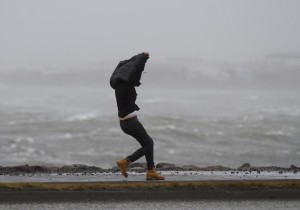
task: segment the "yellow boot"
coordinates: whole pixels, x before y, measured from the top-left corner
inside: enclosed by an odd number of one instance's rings
[[[155,168],[153,168],[149,170],[149,168],[146,175],[146,180],[163,180],[166,178],[158,173],[157,172]]]
[[[129,166],[131,162],[125,159],[121,159],[123,160],[119,160],[116,162],[123,176],[126,178],[128,177],[128,172],[127,174],[128,166]]]

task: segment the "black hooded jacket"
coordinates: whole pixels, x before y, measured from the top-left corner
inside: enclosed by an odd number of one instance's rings
[[[134,111],[140,109],[135,103],[137,94],[134,86],[139,86],[140,84],[141,75],[144,69],[146,61],[149,58],[147,54],[142,53],[132,57],[128,60],[121,61],[116,68],[113,73],[110,79],[110,84],[113,89],[115,89],[115,94],[117,102],[118,110],[118,116],[122,118]]]

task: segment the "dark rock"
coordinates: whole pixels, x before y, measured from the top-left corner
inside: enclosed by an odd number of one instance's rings
[[[262,167],[253,167],[250,169],[254,170],[259,171],[257,170],[262,171],[288,171],[288,168],[273,166],[266,166]]]
[[[37,173],[51,173],[53,169],[45,166],[30,166],[26,164],[27,165],[13,166],[1,167],[0,169],[0,173],[3,174],[16,174],[16,175],[20,174]]]
[[[115,166],[107,171],[114,173],[115,173],[120,171],[118,166]]]
[[[242,171],[246,171],[247,169],[247,171],[251,169],[251,165],[248,163],[244,163],[243,165],[237,168],[237,170]]]
[[[206,171],[228,171],[233,169],[231,168],[220,165],[216,165],[218,166],[210,166],[203,168],[199,169],[201,170]]]
[[[105,172],[105,170],[101,168],[93,166],[89,166],[81,164],[75,164],[71,165],[66,165],[59,168],[59,172],[62,173],[98,173],[96,172],[100,173]]]
[[[158,163],[156,166],[157,169],[162,170],[176,170],[176,168],[175,164],[165,163]]]
[[[260,174],[260,169],[255,167],[251,167],[249,171],[251,172],[249,173],[255,172],[259,174]]]
[[[296,169],[297,167],[296,166],[292,164],[293,165],[290,165],[291,170],[292,169]]]
[[[177,171],[185,171],[185,169],[181,167],[177,166],[176,165],[175,169],[171,169],[174,171],[174,170]]]
[[[91,166],[80,164],[66,165],[61,167],[47,166],[41,166],[37,165],[31,166],[27,164],[26,165],[14,166],[0,166],[0,175],[9,175],[13,176],[24,175],[24,176],[33,175],[37,173],[49,173],[68,174],[77,173],[85,175],[86,174],[92,174],[97,173],[110,172],[114,173],[119,172],[119,168],[116,166],[110,169],[104,169],[99,167]],[[282,173],[288,171],[296,173],[300,171],[300,167],[292,165],[288,168],[279,167],[275,166],[254,167],[247,163],[244,164],[236,169],[234,169],[220,165],[214,166],[210,166],[202,168],[195,165],[184,165],[180,167],[170,163],[158,163],[156,166],[157,169],[163,171],[229,171],[229,173],[233,174],[236,172],[238,175],[239,171],[256,172],[259,174],[263,171],[276,171]],[[129,167],[128,171],[140,173],[147,171],[147,167],[146,163],[132,163]]]
[[[129,171],[132,172],[142,173],[147,171],[147,168],[139,167],[133,167],[135,168],[130,168]]]
[[[181,167],[183,170],[192,171],[197,171],[201,170],[201,168],[197,166],[193,165],[184,165]]]
[[[129,168],[147,168],[147,164],[145,163],[140,163],[136,162],[131,164],[130,163]]]
[[[293,171],[295,170],[299,170],[300,168],[300,167],[294,166],[296,165],[291,165],[289,169]]]
[[[254,167],[249,164],[250,163],[246,163],[244,164],[237,169],[237,170],[242,171],[255,171],[259,173],[259,172],[264,171],[287,171],[291,170],[291,168],[287,168],[275,166],[270,166]]]

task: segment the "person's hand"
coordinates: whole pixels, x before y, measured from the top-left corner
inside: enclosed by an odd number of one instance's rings
[[[149,52],[142,52],[148,57],[149,57]]]

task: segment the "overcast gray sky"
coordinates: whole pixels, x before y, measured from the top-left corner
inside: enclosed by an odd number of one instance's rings
[[[152,60],[161,61],[169,57],[184,58],[198,58],[229,61],[247,61],[262,58],[265,54],[275,52],[300,52],[300,0],[147,0],[32,0],[0,0],[0,69],[11,69],[36,65],[50,65],[67,66],[82,65],[107,60],[119,60],[145,50],[150,51]]]

